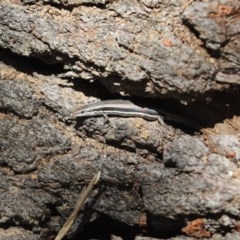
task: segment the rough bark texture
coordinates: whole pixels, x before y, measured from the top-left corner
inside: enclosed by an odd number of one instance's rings
[[[161,3],[157,1],[119,1],[96,3],[89,1],[59,1],[42,1],[52,3],[59,7],[66,7],[60,10],[49,5],[41,6],[33,4],[41,1],[33,1],[31,6],[25,6],[1,3],[0,7],[1,13],[0,17],[2,35],[0,41],[1,46],[23,56],[33,56],[49,63],[59,63],[69,70],[69,74],[84,79],[99,79],[109,90],[138,96],[163,97],[189,97],[188,93],[200,95],[212,90],[227,88],[229,81],[239,84],[238,74],[239,68],[239,7],[237,1],[222,1],[194,2],[188,6],[185,1],[168,1]],[[92,7],[88,4],[100,4]],[[189,33],[189,26],[194,33]],[[23,1],[24,4],[30,1]]]
[[[219,0],[211,1],[165,1],[43,0],[2,0],[0,4],[0,210],[0,240],[41,239],[53,239],[71,212],[82,190],[97,171],[101,170],[101,179],[66,239],[133,239],[137,240],[158,239],[240,239],[240,120],[239,116],[240,26],[240,1]],[[118,98],[127,95],[133,99],[137,96],[140,103],[171,109],[174,114],[181,112],[183,116],[206,126],[197,132],[187,131],[186,126],[169,124],[160,125],[157,121],[149,121],[139,118],[94,117],[77,121],[73,116],[74,110],[93,97],[104,99],[116,97],[115,92]],[[188,103],[187,107],[180,103]]]

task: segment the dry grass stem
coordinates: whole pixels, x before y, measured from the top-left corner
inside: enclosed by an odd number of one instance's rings
[[[67,233],[70,229],[79,213],[82,208],[94,185],[99,181],[100,175],[100,170],[92,179],[88,186],[83,189],[80,195],[79,199],[76,204],[73,211],[63,226],[60,230],[58,234],[55,239],[56,240],[62,240],[63,238]]]

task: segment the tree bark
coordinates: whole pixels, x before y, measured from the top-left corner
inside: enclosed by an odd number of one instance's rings
[[[165,1],[41,0],[3,0],[0,4],[0,175],[1,182],[0,195],[0,239],[53,239],[70,214],[82,190],[97,172],[102,171],[100,180],[66,239],[191,239],[200,238],[223,239],[239,239],[240,183],[239,165],[240,151],[239,85],[240,55],[240,2],[227,0],[201,1]],[[167,121],[162,125],[157,122],[134,117],[127,118],[115,117],[93,117],[80,120],[74,118],[74,111],[91,99],[125,98],[127,96],[143,107],[148,106],[154,109],[162,108],[176,115],[181,115],[182,125]],[[188,126],[190,122],[198,123],[202,128],[192,129]]]

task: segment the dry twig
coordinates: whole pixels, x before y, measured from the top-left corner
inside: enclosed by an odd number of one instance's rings
[[[70,229],[75,220],[83,206],[92,189],[95,184],[99,181],[100,175],[100,170],[92,179],[87,188],[85,187],[82,191],[80,195],[79,199],[76,204],[73,211],[69,217],[66,222],[60,230],[58,234],[55,239],[56,240],[62,240],[63,238],[67,233]]]

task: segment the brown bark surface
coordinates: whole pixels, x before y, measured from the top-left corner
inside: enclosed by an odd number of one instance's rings
[[[1,181],[0,196],[0,240],[21,239],[53,239],[70,214],[82,190],[98,170],[102,171],[100,180],[66,239],[193,239],[197,238],[224,239],[239,239],[240,219],[240,124],[239,111],[240,29],[240,1],[217,0],[213,1],[163,1],[45,0],[2,0],[0,4],[0,177]],[[78,120],[73,117],[74,111],[90,99],[103,99],[122,98],[127,96],[143,107],[162,108],[185,119],[182,124],[167,122],[161,126],[157,121],[149,121],[139,118],[95,117]],[[188,125],[193,121],[203,128],[191,129]]]

